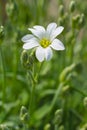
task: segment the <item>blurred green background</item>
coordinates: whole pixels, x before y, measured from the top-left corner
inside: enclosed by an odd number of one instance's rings
[[[87,1],[77,0],[74,1],[68,0],[11,0],[0,0],[0,125],[0,129],[3,130],[47,130],[86,130],[87,128],[87,94]],[[44,63],[40,72],[39,80],[36,86],[35,90],[35,94],[34,109],[32,115],[33,116],[29,115],[29,105],[31,89],[31,84],[27,72],[26,68],[24,68],[21,62],[21,54],[23,50],[22,48],[23,44],[21,40],[22,37],[30,32],[26,29],[35,25],[41,25],[45,27],[51,22],[56,22],[58,26],[62,25],[64,27],[64,31],[58,38],[64,43],[65,47],[65,51],[60,52],[54,52],[53,58],[48,62]],[[39,62],[35,60],[36,70],[38,70]],[[24,110],[23,116],[21,120],[20,114],[23,108]],[[21,106],[25,106],[27,108],[27,112],[24,111],[26,109]],[[28,113],[28,119],[24,114]]]

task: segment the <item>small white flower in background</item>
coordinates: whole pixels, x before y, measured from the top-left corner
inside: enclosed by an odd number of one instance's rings
[[[28,30],[32,32],[32,34],[28,34],[23,37],[22,40],[24,42],[23,49],[27,50],[29,49],[36,48],[36,50],[35,54],[37,59],[41,62],[45,60],[46,58],[46,60],[50,60],[52,57],[52,49],[57,50],[64,50],[65,48],[62,42],[56,38],[59,34],[63,31],[64,27],[60,26],[58,28],[56,23],[50,23],[47,27],[47,28],[46,30],[43,26],[35,25],[37,26],[33,26],[33,28],[28,28]]]

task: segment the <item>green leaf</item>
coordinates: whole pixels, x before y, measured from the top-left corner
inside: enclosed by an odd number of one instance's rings
[[[51,108],[49,104],[45,104],[45,105],[41,107],[36,111],[35,110],[34,117],[37,121],[38,120],[42,119],[45,115],[46,117],[46,114],[50,112]]]

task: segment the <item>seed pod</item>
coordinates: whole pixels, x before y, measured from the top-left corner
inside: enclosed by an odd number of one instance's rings
[[[57,125],[61,123],[62,119],[62,115],[63,113],[62,109],[58,109],[57,111],[56,109],[54,120],[54,124],[58,124]]]
[[[51,125],[49,123],[45,125],[44,130],[50,130]]]
[[[25,106],[22,106],[20,112],[20,120],[23,122],[27,122],[29,119],[29,115],[27,110]]]
[[[63,16],[64,14],[64,7],[65,6],[61,5],[59,7],[59,12],[60,16]]]
[[[71,1],[69,7],[70,12],[74,12],[76,5],[75,1]]]

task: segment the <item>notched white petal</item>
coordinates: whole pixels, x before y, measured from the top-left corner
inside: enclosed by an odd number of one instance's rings
[[[42,26],[37,25],[33,26],[34,29],[39,30],[42,32],[45,32],[45,28]]]
[[[51,31],[55,29],[57,26],[57,24],[55,23],[50,23],[47,27],[47,31]]]
[[[52,49],[49,47],[45,49],[45,56],[46,60],[50,60],[52,58],[53,52],[52,54]]]
[[[65,48],[63,44],[60,40],[56,39],[55,38],[50,46],[55,50],[64,50]]]
[[[52,31],[51,40],[52,40],[58,36],[64,29],[64,27],[62,26],[57,27],[53,32]]]
[[[45,53],[44,54],[44,49],[43,48],[39,46],[36,50],[36,57],[41,63],[44,59]]]
[[[39,46],[39,43],[34,41],[35,40],[33,40],[29,41],[29,42],[24,44],[23,46],[23,50],[24,49],[26,50],[31,49],[35,47]]]
[[[47,27],[47,33],[49,34],[49,38],[50,36],[54,31],[56,29],[57,25],[56,23],[50,23]]]
[[[35,37],[34,36],[30,34],[26,34],[28,35],[23,36],[21,40],[24,42],[28,42],[31,38]]]
[[[45,32],[43,31],[38,30],[30,28],[27,29],[32,32],[32,34],[40,39],[42,38]]]

